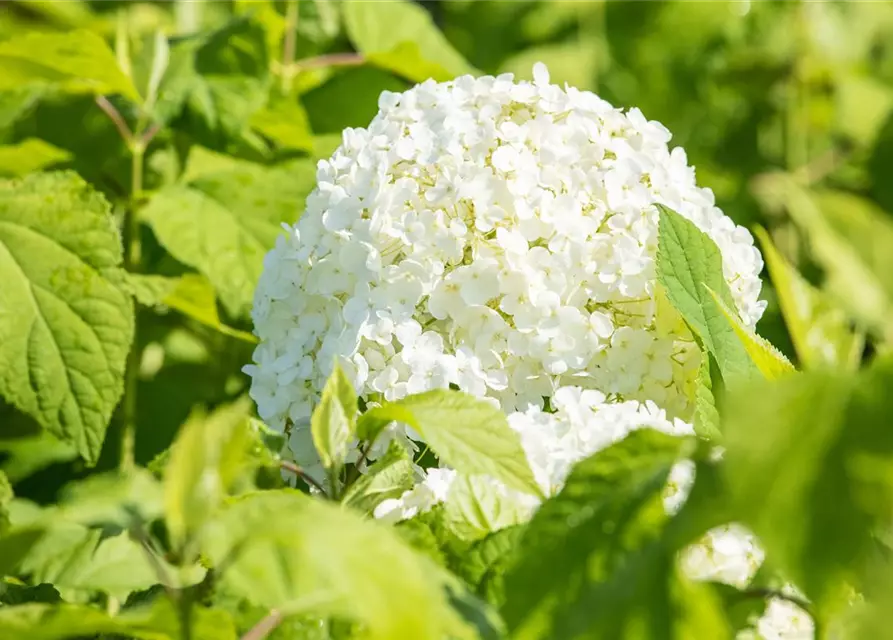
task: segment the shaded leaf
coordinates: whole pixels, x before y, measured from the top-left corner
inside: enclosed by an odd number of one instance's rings
[[[727,450],[724,471],[728,493],[739,520],[757,534],[775,565],[793,580],[807,596],[824,608],[841,596],[844,582],[858,587],[874,557],[873,531],[891,521],[893,498],[893,438],[885,427],[892,410],[889,389],[893,379],[893,368],[888,361],[880,361],[854,379],[828,373],[805,373],[768,383],[754,383],[728,396],[722,411]]]
[[[661,497],[671,469],[690,441],[649,430],[639,430],[575,466],[562,492],[544,503],[527,527],[517,556],[518,560],[505,577],[505,603],[501,612],[514,638],[532,638],[718,638],[731,637],[717,600],[704,586],[687,583],[675,570],[676,545],[663,531],[668,522]]]

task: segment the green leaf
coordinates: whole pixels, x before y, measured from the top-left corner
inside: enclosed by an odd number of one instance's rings
[[[852,331],[848,317],[827,296],[811,285],[786,261],[773,244],[767,232],[758,227],[755,232],[760,242],[766,264],[778,297],[780,307],[799,360],[804,368],[811,369],[834,366],[855,370],[860,362],[865,338],[864,333]]]
[[[459,474],[451,485],[444,506],[444,518],[446,526],[460,539],[466,541],[477,541],[496,531],[518,524],[525,520],[528,512],[519,506],[516,498],[510,497],[504,489],[493,483],[491,478]]]
[[[760,336],[742,324],[738,315],[727,306],[723,302],[715,292],[708,287],[709,292],[722,315],[730,325],[741,342],[749,358],[764,377],[771,380],[796,372],[796,370],[787,358],[770,343]]]
[[[266,106],[251,117],[250,124],[253,129],[274,143],[279,149],[303,151],[309,153],[313,151],[313,137],[309,122],[308,116],[302,105],[295,98],[274,97]]]
[[[664,288],[671,303],[702,340],[705,347],[715,358],[726,380],[752,375],[754,368],[743,346],[715,304],[708,290],[712,289],[729,308],[736,308],[723,274],[721,253],[713,240],[686,218],[662,205],[655,205],[660,211],[657,263],[657,280]]]
[[[77,457],[77,453],[71,445],[63,443],[45,431],[42,431],[35,436],[5,440],[0,440],[0,451],[7,455],[0,468],[13,483],[17,482],[50,465],[59,462],[67,462]]]
[[[370,64],[390,72],[414,82],[422,82],[430,78],[439,81],[449,81],[457,74],[452,73],[439,64],[425,59],[417,42],[407,42],[398,43],[392,50],[368,54],[366,58]]]
[[[30,138],[13,145],[0,146],[0,175],[15,176],[20,176],[52,166],[67,161],[72,155],[68,152],[58,148],[42,140],[34,138]]]
[[[313,442],[323,464],[328,469],[337,471],[343,465],[347,452],[347,447],[355,432],[357,405],[356,393],[340,366],[336,363],[332,373],[324,386],[320,403],[313,412],[310,425]]]
[[[228,326],[221,321],[218,314],[216,296],[213,286],[204,276],[188,273],[175,278],[161,276],[128,273],[126,280],[128,287],[138,302],[146,306],[171,308],[204,325],[213,328],[221,333],[249,343],[257,343],[257,338],[251,334]]]
[[[30,604],[0,608],[0,637],[10,640],[61,640],[67,638],[80,638],[106,634],[123,636],[140,640],[180,640],[183,636],[181,631],[178,613],[167,598],[158,598],[148,607],[129,609],[114,617],[102,610],[91,606]],[[200,607],[192,607],[192,636],[204,640],[237,640],[235,628],[229,615],[219,610]]]
[[[489,476],[525,493],[542,496],[542,491],[534,478],[517,434],[509,427],[504,414],[487,402],[461,392],[448,390],[433,390],[374,408],[361,416],[357,426],[357,434],[361,439],[372,440],[392,421],[402,422],[413,428],[445,464],[464,474]]]
[[[517,560],[516,555],[525,530],[524,526],[512,526],[490,534],[470,547],[461,557],[455,572],[468,584],[475,589],[477,594],[494,606],[502,606],[505,601],[504,576],[506,572]]]
[[[44,531],[41,527],[31,526],[14,527],[0,535],[0,573],[7,575],[14,573],[20,565],[23,559],[41,540],[44,535]]]
[[[9,505],[14,496],[12,486],[6,474],[0,471],[0,536],[10,527],[9,510]]]
[[[829,373],[804,373],[772,382],[755,382],[728,395],[722,409],[726,449],[724,470],[729,499],[735,510],[735,519],[749,527],[759,537],[773,563],[822,608],[834,604],[844,583],[859,588],[874,558],[873,532],[889,523],[893,501],[893,435],[887,427],[893,408],[889,391],[893,382],[893,365],[883,359],[855,378]]]
[[[64,172],[30,175],[19,181],[0,181],[0,279],[4,283],[0,291],[0,394],[63,442],[72,443],[89,464],[96,462],[110,417],[122,393],[125,361],[133,335],[133,313],[130,298],[115,284],[120,282],[121,243],[106,201],[74,174]]]
[[[867,200],[853,194],[830,190],[809,190],[799,184],[793,177],[783,174],[765,175],[757,185],[758,195],[766,200],[774,199],[783,202],[792,218],[808,237],[812,256],[825,269],[825,288],[851,313],[876,335],[883,338],[893,334],[893,253],[888,248],[893,245],[893,223],[885,213]]]
[[[399,73],[414,81],[419,81],[417,66],[420,60],[436,64],[454,76],[466,74],[480,75],[452,46],[434,24],[428,12],[422,7],[407,0],[396,0],[382,4],[363,2],[348,2],[343,5],[345,26],[348,36],[359,51],[366,55],[393,51],[408,42],[418,48],[419,56],[412,55],[406,59],[407,68]]]
[[[281,223],[295,221],[313,184],[315,170],[311,162],[300,161],[281,167],[273,168],[224,158],[217,162],[217,171],[194,168],[192,158],[186,170],[191,184],[170,186],[156,193],[141,212],[142,219],[149,223],[161,244],[179,261],[195,268],[211,281],[228,313],[233,316],[247,315],[252,303],[254,289],[262,270],[263,258],[281,232]]]
[[[669,536],[661,535],[668,520],[661,498],[671,469],[689,445],[689,441],[650,430],[637,430],[619,442],[576,465],[561,493],[544,503],[528,525],[514,565],[505,577],[506,602],[501,612],[514,638],[548,638],[556,640],[587,637],[612,638],[712,638],[731,637],[714,596],[700,586],[689,584],[676,573],[675,556],[678,549]]]
[[[395,444],[388,449],[385,455],[378,459],[346,492],[341,503],[370,515],[377,505],[385,500],[399,498],[406,491],[412,488],[415,483],[415,474],[411,458],[404,448]]]
[[[248,135],[250,118],[267,103],[270,84],[269,63],[264,32],[261,26],[243,17],[234,19],[218,30],[179,40],[171,46],[168,67],[160,86],[158,99],[154,109],[156,120],[168,122],[205,146],[221,150],[241,145],[254,146]]]
[[[714,440],[721,437],[720,426],[720,417],[716,407],[714,387],[722,378],[713,355],[702,350],[695,390],[695,407],[693,427],[697,435],[709,440]]]
[[[63,489],[60,502],[60,514],[67,519],[89,525],[129,527],[136,523],[150,523],[162,515],[162,488],[151,474],[144,469],[137,468],[128,472],[113,471],[89,476],[87,479],[70,484]]]
[[[173,567],[160,557],[150,560],[145,549],[125,532],[102,539],[100,531],[68,524],[51,525],[44,538],[21,559],[21,570],[30,574],[34,583],[51,583],[65,594],[83,594],[87,597],[98,592],[123,600],[131,593],[148,589],[160,581],[159,570],[164,571],[166,578],[174,581],[173,587],[184,587],[201,581],[205,571],[200,566],[190,567],[185,571]]]
[[[259,606],[278,609],[288,614],[303,613],[344,616],[362,624],[370,638],[439,639],[449,635],[466,639],[470,632],[448,605],[445,590],[447,577],[425,558],[408,548],[391,529],[333,504],[313,499],[292,489],[249,494],[233,501],[215,524],[215,535],[209,535],[206,553],[215,565],[229,557],[229,563],[223,578],[227,590]]]
[[[30,32],[0,43],[0,64],[5,72],[0,77],[0,89],[15,89],[27,84],[38,82],[48,83],[65,91],[101,94],[120,94],[139,104],[142,100],[129,78],[119,69],[113,52],[98,34],[83,30],[65,33],[51,33]]]
[[[175,547],[180,549],[198,535],[207,522],[220,507],[225,497],[244,477],[252,462],[248,454],[252,441],[252,435],[247,424],[250,403],[244,398],[234,403],[223,406],[206,416],[201,412],[194,413],[182,428],[171,449],[164,478],[164,502],[165,518],[169,534]]]

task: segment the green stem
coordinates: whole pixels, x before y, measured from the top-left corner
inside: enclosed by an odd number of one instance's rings
[[[141,249],[139,235],[138,209],[141,201],[143,188],[143,166],[145,147],[143,142],[138,139],[130,142],[131,156],[131,187],[130,202],[125,213],[123,227],[124,255],[124,264],[126,271],[132,273],[139,272],[141,264]],[[134,317],[134,338],[132,347],[128,355],[126,366],[123,406],[123,428],[122,433],[120,467],[122,471],[130,471],[135,465],[136,412],[138,377],[141,355],[139,347],[137,317],[135,312]]]
[[[803,76],[802,60],[805,40],[804,25],[805,17],[803,3],[799,1],[793,10],[795,46],[791,74],[788,80],[785,119],[786,138],[785,143],[785,160],[788,171],[792,172],[806,165],[809,159],[809,136],[807,119],[808,97]]]
[[[286,21],[285,32],[283,42],[283,55],[282,64],[281,87],[282,93],[286,95],[291,93],[295,71],[292,64],[295,57],[296,48],[297,28],[299,17],[299,5],[298,0],[288,0],[286,7]]]

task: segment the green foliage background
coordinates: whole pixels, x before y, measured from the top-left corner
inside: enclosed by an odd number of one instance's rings
[[[0,448],[16,500],[13,534],[0,540],[0,562],[8,577],[2,602],[90,601],[113,613],[159,581],[153,558],[177,567],[173,588],[199,584],[217,608],[195,608],[195,638],[228,638],[245,631],[277,601],[273,579],[251,578],[270,587],[258,603],[197,578],[202,563],[223,561],[234,537],[195,533],[226,498],[248,487],[280,487],[272,435],[254,422],[241,367],[252,360],[250,310],[254,284],[282,223],[295,221],[314,183],[316,161],[332,153],[345,127],[365,126],[375,113],[380,92],[468,73],[512,73],[528,79],[537,60],[547,63],[554,81],[594,91],[618,106],[635,107],[669,127],[723,210],[737,222],[755,229],[767,261],[765,296],[770,304],[759,330],[780,352],[740,327],[716,281],[715,247],[679,226],[680,246],[661,235],[661,258],[691,270],[693,282],[711,287],[687,292],[664,280],[669,300],[700,338],[708,355],[696,418],[699,435],[714,439],[728,431],[731,500],[817,606],[839,601],[840,583],[861,588],[870,582],[852,563],[874,557],[864,535],[888,524],[887,439],[845,425],[886,424],[883,391],[890,378],[883,364],[854,375],[863,363],[887,352],[893,328],[893,4],[885,2],[760,2],[446,1],[239,0],[212,2],[21,1],[0,5]],[[416,606],[444,627],[410,618],[396,624],[387,607],[412,607],[383,599],[358,610],[337,603],[376,592],[375,579],[336,594],[332,620],[359,617],[375,637],[407,637],[408,630],[458,633],[457,613],[432,592],[456,579],[436,572],[390,538],[294,495],[273,492],[235,509],[217,529],[292,508],[294,513],[268,532],[273,541],[315,520],[344,533],[343,546],[371,544],[407,570],[395,593],[421,592]],[[62,621],[6,631],[1,637],[64,637],[64,633],[177,637],[175,604],[157,598],[151,608],[93,621],[81,609]],[[512,529],[471,549],[472,567],[445,557],[437,525],[403,526],[404,538],[429,551],[494,605],[504,596],[490,573],[495,549],[514,544]],[[530,613],[556,618],[585,595],[569,586],[558,603],[520,585],[541,559],[521,564],[503,619],[519,637],[542,637]],[[720,430],[714,394],[754,375],[782,381],[759,390],[764,420],[749,419],[745,391]],[[376,418],[349,416],[332,404],[313,434],[334,468],[344,429],[375,429]],[[777,488],[740,484],[741,477],[773,478],[791,463],[814,484],[790,480],[792,496],[755,513],[747,507]],[[482,462],[473,453],[464,463],[521,487],[530,482],[511,456]],[[82,521],[47,537],[36,512],[70,502]],[[842,512],[852,527],[837,526],[838,516],[807,507],[811,490],[849,501],[850,489],[861,497]],[[157,531],[133,530],[133,522],[155,523],[163,512],[167,557],[131,555],[133,545],[152,545]],[[680,597],[670,568],[642,588],[668,607]],[[311,623],[280,627],[278,638],[351,637],[330,621],[313,636]],[[635,551],[665,569],[682,538],[659,536],[653,546]],[[665,442],[629,442],[650,453],[658,477],[679,452]],[[41,544],[65,547],[24,568],[18,562],[41,530]],[[796,539],[774,533],[794,503],[805,509]],[[342,497],[365,511],[387,491],[365,486]],[[785,423],[764,435],[778,446],[771,456],[740,434]],[[434,419],[430,443],[444,459],[457,454],[444,435]],[[293,568],[305,570],[322,538],[311,536]],[[623,624],[606,621],[598,637],[636,637]],[[191,494],[208,468],[216,469],[219,487]],[[562,515],[562,503],[542,511],[533,525],[548,533],[548,518]],[[637,496],[647,479],[633,475],[616,483]],[[91,507],[77,480],[110,498]],[[784,421],[793,399],[822,399]],[[832,534],[846,549],[815,559]],[[273,560],[263,544],[244,573]],[[389,459],[382,469],[400,478],[406,460]],[[806,370],[835,370],[786,380],[793,366]],[[331,566],[318,566],[317,580],[334,585]],[[695,633],[680,613],[674,637]],[[167,470],[164,490],[144,467]],[[553,637],[577,637],[569,627],[552,627]],[[791,441],[802,441],[801,457],[790,457]],[[849,471],[857,459],[870,479]],[[102,473],[128,473],[118,485]],[[596,461],[579,473],[602,474]],[[83,559],[65,568],[58,557]],[[168,450],[179,432],[181,452]],[[868,617],[865,630],[884,626]],[[816,460],[830,464],[829,480]]]

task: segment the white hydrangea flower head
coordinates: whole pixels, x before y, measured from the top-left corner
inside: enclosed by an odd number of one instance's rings
[[[698,187],[683,148],[669,149],[670,132],[635,109],[624,112],[589,92],[550,84],[545,67],[536,65],[534,82],[515,82],[511,75],[424,82],[403,93],[382,93],[379,112],[366,129],[345,129],[341,146],[317,167],[317,184],[300,219],[266,256],[252,312],[259,343],[247,372],[261,418],[280,429],[309,415],[337,356],[365,400],[393,400],[412,393],[455,385],[467,392],[497,400],[507,412],[541,406],[560,386],[581,386],[621,400],[653,401],[673,415],[687,419],[699,354],[677,314],[656,298],[655,269],[658,213],[654,203],[668,205],[706,232],[721,249],[724,274],[744,323],[754,326],[766,304],[759,299],[762,259],[749,232],[721,213],[710,190]]]

